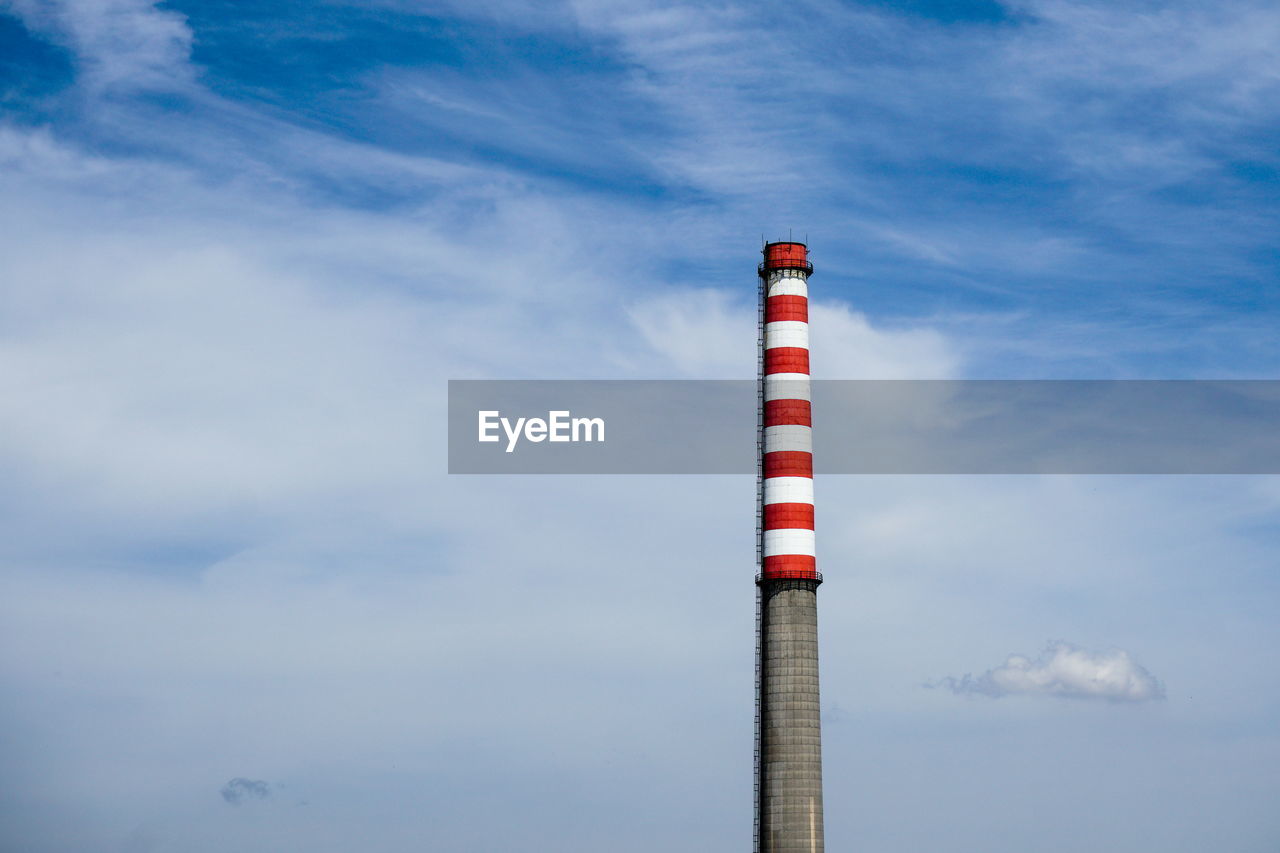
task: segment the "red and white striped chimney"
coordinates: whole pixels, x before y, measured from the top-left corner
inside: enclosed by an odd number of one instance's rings
[[[804,243],[783,242],[767,244],[760,270],[764,291],[762,487],[762,574],[764,579],[817,579],[815,554],[809,350],[807,277],[812,270]]]

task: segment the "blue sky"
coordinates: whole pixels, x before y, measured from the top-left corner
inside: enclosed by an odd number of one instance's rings
[[[443,471],[446,378],[747,378],[754,369],[754,266],[761,236],[806,235],[814,251],[814,371],[825,378],[1271,378],[1277,373],[1280,12],[1265,2],[813,2],[801,4],[604,2],[150,2],[136,0],[0,0],[0,727],[4,740],[0,818],[9,846],[30,851],[422,850],[738,850],[750,840],[752,485],[746,478],[449,478]],[[830,477],[818,482],[829,845],[836,851],[1272,851],[1277,839],[1276,547],[1280,489],[1272,478]],[[950,692],[924,684],[1003,683],[1019,654],[1047,673],[1061,662],[1055,648],[1131,661],[1160,683],[1164,699]],[[235,778],[254,791],[233,804],[219,793]]]

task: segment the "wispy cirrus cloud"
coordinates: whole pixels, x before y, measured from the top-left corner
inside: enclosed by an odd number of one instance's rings
[[[170,90],[193,82],[193,70],[189,64],[193,35],[183,15],[170,9],[160,9],[157,0],[99,0],[95,2],[78,2],[74,0],[2,0],[0,11],[7,10],[19,16],[30,29],[46,34],[72,51],[80,67],[80,83],[93,91],[123,93],[153,90]]]

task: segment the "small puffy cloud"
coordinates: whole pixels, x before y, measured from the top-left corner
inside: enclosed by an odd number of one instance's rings
[[[260,780],[253,780],[241,777],[236,777],[227,782],[220,791],[222,798],[231,805],[239,805],[246,800],[259,799],[267,799],[270,795],[270,787],[267,782]]]
[[[1011,695],[1043,695],[1122,702],[1141,702],[1165,698],[1161,683],[1122,650],[1092,652],[1065,642],[1057,642],[1049,645],[1036,660],[1015,654],[1009,656],[1003,665],[989,670],[979,676],[947,677],[925,686],[946,688],[958,695],[983,695],[995,698]]]

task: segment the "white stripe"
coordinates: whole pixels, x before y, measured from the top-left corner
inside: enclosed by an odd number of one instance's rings
[[[814,531],[801,529],[764,530],[763,556],[799,555],[816,556],[815,537]]]
[[[764,386],[764,397],[765,401],[778,400],[810,400],[810,378],[808,374],[798,373],[778,373],[766,375]]]
[[[776,296],[791,295],[808,297],[806,279],[794,276],[786,276],[778,279],[770,284],[768,290],[768,296]]]
[[[775,321],[765,325],[765,348],[788,347],[808,348],[808,324],[801,321]]]
[[[764,480],[764,491],[763,503],[767,505],[781,503],[792,503],[813,504],[813,479],[805,477],[771,477]]]
[[[786,320],[770,322],[766,324],[766,336],[771,332],[775,333],[785,331],[798,331],[803,332],[807,331],[808,324],[804,321]]]
[[[764,452],[791,451],[812,452],[812,431],[810,427],[799,425],[779,425],[766,427],[764,438]]]

